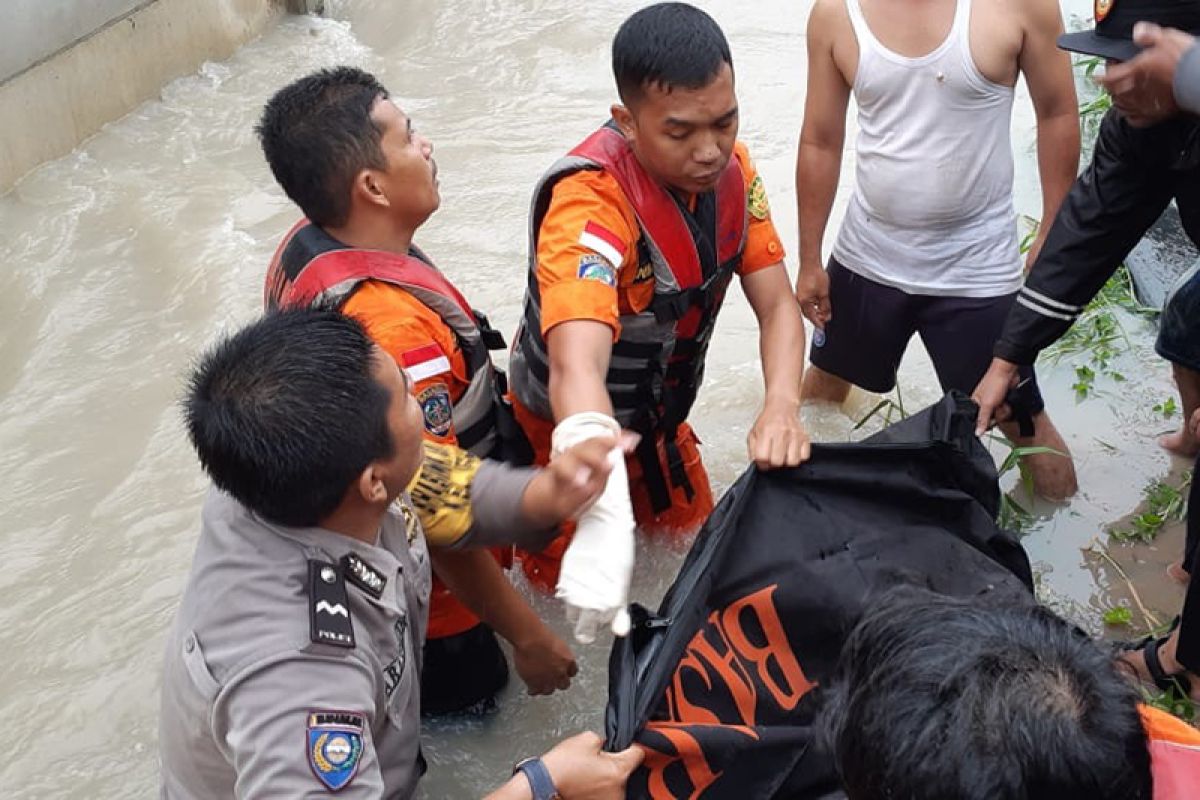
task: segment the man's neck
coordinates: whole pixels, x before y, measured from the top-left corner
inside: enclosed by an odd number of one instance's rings
[[[407,254],[411,245],[414,231],[398,228],[391,225],[379,223],[349,221],[345,225],[325,228],[326,232],[339,241],[353,248],[382,251],[402,255]]]
[[[344,504],[318,523],[320,527],[325,529],[374,546],[378,544],[380,530],[387,506],[382,509],[376,506],[358,505],[348,508]]]

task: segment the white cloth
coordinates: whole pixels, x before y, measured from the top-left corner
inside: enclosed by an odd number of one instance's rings
[[[860,50],[853,88],[860,128],[856,144],[856,187],[833,251],[834,258],[848,269],[868,279],[913,294],[991,298],[1020,289],[1022,269],[1012,197],[1013,167],[1010,133],[1013,88],[991,82],[980,73],[971,56],[969,38],[970,0],[959,0],[950,33],[942,44],[924,56],[909,59],[888,49],[872,34],[857,0],[845,0]]]
[[[622,452],[617,448],[613,452],[612,469],[603,493],[579,518],[575,534],[563,557],[556,594],[568,606],[568,616],[575,624],[574,638],[583,644],[594,641],[597,627],[611,621],[612,632],[618,636],[627,635],[630,625],[627,604],[635,553],[635,524],[629,492],[627,472]],[[583,412],[569,416],[557,425],[552,435],[552,453],[556,455],[581,442],[601,436],[620,437],[620,425],[610,416],[594,412]]]

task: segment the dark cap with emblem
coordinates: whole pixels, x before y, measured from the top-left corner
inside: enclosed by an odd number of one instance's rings
[[[1134,25],[1138,22],[1152,22],[1164,27],[1174,28],[1200,36],[1200,0],[1094,0],[1094,16],[1096,24],[1094,29],[1061,35],[1056,43],[1064,50],[1120,61],[1131,60],[1141,50],[1132,40]]]

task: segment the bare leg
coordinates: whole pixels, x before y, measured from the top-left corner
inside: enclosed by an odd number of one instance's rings
[[[1074,495],[1078,487],[1073,461],[1066,444],[1047,414],[1043,411],[1033,416],[1034,434],[1029,437],[1020,436],[1017,422],[1001,423],[999,427],[1010,440],[1019,447],[1037,446],[1050,448],[1058,452],[1026,456],[1025,461],[1032,475],[1035,493],[1049,500],[1056,501],[1065,500]]]
[[[802,396],[805,401],[822,401],[840,404],[845,401],[852,385],[847,381],[810,364],[805,371],[802,390]]]
[[[1163,448],[1176,455],[1194,459],[1200,452],[1200,443],[1189,429],[1188,423],[1196,409],[1200,406],[1200,373],[1177,364],[1172,364],[1174,377],[1182,401],[1183,411],[1183,423],[1180,430],[1160,437],[1158,441]]]

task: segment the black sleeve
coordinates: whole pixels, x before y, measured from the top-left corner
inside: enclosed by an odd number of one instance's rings
[[[1132,129],[1113,109],[1103,119],[1092,162],[1074,184],[1058,212],[1043,247],[1014,304],[994,351],[995,356],[1017,364],[1033,364],[1041,350],[1063,335],[1169,203],[1173,193],[1173,184],[1165,172],[1172,145],[1154,129]]]

